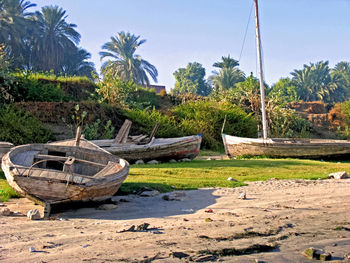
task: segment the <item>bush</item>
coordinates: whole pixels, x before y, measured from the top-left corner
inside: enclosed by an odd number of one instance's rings
[[[54,140],[52,132],[47,129],[43,127],[42,123],[33,117],[29,114],[20,109],[17,109],[13,107],[7,106],[0,110],[0,141],[7,141],[13,143],[17,145],[21,144],[34,143],[45,143],[50,140]]]
[[[178,127],[177,123],[173,117],[169,116],[158,111],[153,108],[151,111],[141,110],[137,109],[131,110],[127,110],[125,113],[126,117],[135,123],[139,124],[139,130],[146,134],[150,134],[155,124],[159,122],[159,128],[156,134],[156,137],[166,137],[164,138],[173,137],[179,137],[184,135],[182,129]]]
[[[216,150],[222,146],[221,131],[225,116],[226,114],[226,123],[224,128],[224,132],[231,135],[246,137],[257,137],[257,125],[255,120],[251,115],[244,112],[244,110],[230,103],[220,103],[213,101],[197,101],[179,105],[173,109],[173,116],[179,121],[179,125],[186,135],[195,134],[202,134],[203,139],[202,146],[204,148]]]
[[[132,109],[139,109],[143,110],[144,109],[159,108],[159,105],[158,96],[155,92],[154,89],[149,90],[144,88],[138,87],[135,92],[130,93],[128,99],[127,97],[126,104]]]
[[[333,129],[336,129],[336,133],[339,138],[349,140],[350,138],[350,100],[347,101],[342,103],[337,103],[331,111],[330,110],[329,116],[329,120]]]
[[[90,80],[85,77],[57,77],[55,74],[46,73],[48,74],[28,72],[22,73],[21,71],[13,74],[14,80],[12,95],[15,101],[44,101],[51,102],[74,101],[78,101],[89,98],[90,94],[94,92],[97,86]]]

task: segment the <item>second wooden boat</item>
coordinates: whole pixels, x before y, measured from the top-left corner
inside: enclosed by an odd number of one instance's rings
[[[91,141],[95,144],[113,154],[125,159],[130,162],[134,162],[138,160],[148,161],[153,160],[168,161],[172,159],[179,160],[187,158],[192,160],[198,155],[200,148],[201,141],[202,139],[200,135],[193,135],[195,136],[190,136],[174,138],[156,138],[152,137],[151,141],[146,144],[138,144],[134,142],[119,143],[115,143],[115,140],[97,140]]]
[[[320,139],[297,139],[275,138],[270,138],[266,139],[260,138],[255,138],[257,139],[239,137],[222,134],[223,141],[226,153],[230,158],[234,157],[247,155],[248,156],[258,156],[262,155],[270,157],[279,157],[310,158],[325,158],[340,157],[350,155],[350,141],[342,140]]]

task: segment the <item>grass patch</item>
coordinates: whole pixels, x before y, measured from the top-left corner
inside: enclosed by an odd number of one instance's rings
[[[0,202],[4,202],[11,198],[18,198],[19,196],[8,184],[3,172],[3,171],[0,170]]]
[[[166,192],[174,189],[185,190],[196,189],[206,187],[235,187],[245,185],[245,182],[254,181],[264,181],[272,178],[281,179],[310,179],[327,178],[329,173],[340,171],[350,171],[350,163],[346,162],[329,162],[310,160],[288,159],[250,159],[246,160],[214,160],[210,161],[204,160],[195,160],[191,162],[177,163],[168,163],[153,165],[131,165],[129,176],[123,184],[121,190],[128,193],[141,188],[139,187],[146,186],[151,188],[154,183],[154,188],[162,192]],[[227,181],[227,177],[231,177],[238,182]]]
[[[254,181],[264,181],[272,178],[281,179],[310,179],[327,178],[329,173],[344,171],[350,172],[350,162],[330,162],[310,160],[288,159],[250,159],[246,160],[214,160],[210,161],[204,160],[195,160],[191,162],[173,163],[167,163],[155,165],[131,165],[128,177],[122,185],[120,189],[121,193],[131,193],[139,191],[143,187],[155,189],[161,192],[169,192],[173,190],[187,190],[210,187],[228,187],[230,188],[247,185],[245,182]],[[3,173],[0,171],[0,202],[12,197],[19,197],[8,185]],[[237,181],[227,181],[227,177],[231,177]]]

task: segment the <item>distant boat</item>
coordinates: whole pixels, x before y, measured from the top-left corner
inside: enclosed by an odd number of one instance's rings
[[[268,133],[266,117],[264,85],[263,71],[261,53],[261,46],[259,20],[258,4],[258,0],[254,0],[255,4],[256,36],[257,50],[259,70],[261,101],[263,138],[247,138],[232,136],[222,133],[223,144],[227,155],[231,158],[244,155],[251,156],[256,156],[263,155],[271,157],[283,157],[306,158],[319,158],[344,156],[350,154],[350,141],[342,140],[320,139],[300,139],[278,138],[268,138],[267,133]]]
[[[226,153],[230,158],[247,155],[248,156],[257,156],[262,155],[270,157],[281,157],[310,158],[318,159],[316,158],[338,157],[350,155],[350,141],[325,139],[299,139],[277,138],[261,139],[263,138],[244,138],[222,134],[224,144]]]
[[[21,195],[33,200],[46,207],[44,216],[48,216],[52,204],[62,203],[76,201],[90,201],[106,199],[116,193],[127,176],[129,170],[129,166],[128,162],[100,149],[95,145],[87,141],[81,140],[85,147],[48,144],[31,144],[14,147],[8,153],[3,156],[2,163],[2,167],[8,182],[13,189]]]

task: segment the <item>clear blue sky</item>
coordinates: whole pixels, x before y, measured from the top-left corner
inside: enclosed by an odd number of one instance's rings
[[[211,64],[230,54],[235,60],[239,58],[245,32],[253,0],[108,0],[31,0],[32,3],[37,3],[36,10],[46,5],[58,5],[68,12],[67,22],[77,24],[77,30],[82,36],[80,45],[92,54],[92,60],[99,71],[101,63],[98,54],[103,44],[109,41],[110,37],[121,31],[128,31],[148,41],[139,48],[137,53],[157,67],[159,73],[158,84],[167,86],[167,91],[174,87],[175,80],[172,73],[177,69],[195,61],[201,63],[206,69],[207,77],[214,69]],[[301,69],[303,65],[322,60],[329,60],[332,67],[339,61],[350,61],[350,0],[259,0],[260,10],[262,42],[263,47],[265,76],[267,83],[271,85],[281,77],[286,77],[295,69]],[[255,33],[253,11],[249,26],[245,45],[239,67],[248,75],[252,72],[257,75],[255,40]]]

